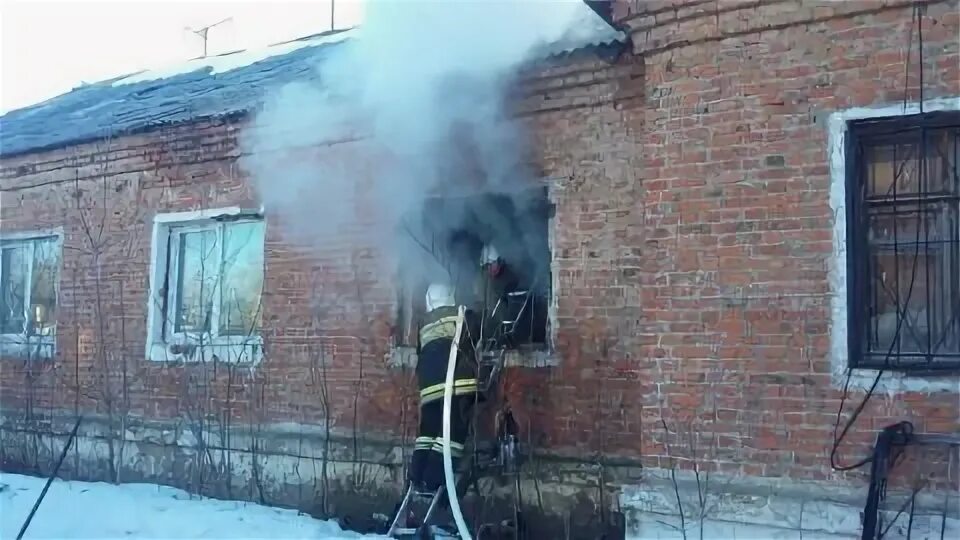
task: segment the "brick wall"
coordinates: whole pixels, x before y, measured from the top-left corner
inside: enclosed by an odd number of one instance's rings
[[[917,70],[904,79],[907,44],[917,54],[917,37],[911,37],[912,7],[903,2],[619,2],[615,11],[632,32],[633,50],[609,65],[588,51],[530,71],[516,91],[516,113],[528,124],[557,209],[552,231],[556,295],[556,368],[515,368],[505,377],[506,395],[536,449],[550,453],[664,467],[674,463],[732,474],[819,479],[842,479],[830,469],[828,457],[841,391],[831,372],[829,268],[833,255],[826,117],[833,111],[919,99]],[[143,358],[152,216],[157,212],[257,204],[237,167],[237,138],[245,120],[223,119],[3,160],[0,233],[63,226],[65,238],[55,361],[0,360],[0,402],[6,412],[41,420],[45,410],[78,409],[156,419],[213,414],[219,423],[300,422],[368,433],[411,434],[413,384],[409,370],[386,367],[394,289],[379,257],[363,239],[377,224],[365,222],[355,237],[315,252],[290,245],[281,226],[268,226],[264,319],[267,359],[255,368],[151,363]],[[840,454],[846,463],[862,456],[880,426],[907,418],[921,431],[958,431],[957,393],[905,392],[871,400]],[[957,2],[924,2],[924,97],[960,96]],[[846,410],[863,397],[853,391]]]
[[[673,2],[669,9],[646,1],[623,20],[632,28],[635,51],[646,57],[646,111],[642,150],[643,193],[637,202],[643,219],[635,219],[652,267],[639,272],[634,282],[647,296],[638,317],[660,336],[637,353],[648,430],[642,439],[644,459],[663,465],[670,440],[653,428],[658,400],[682,425],[684,417],[700,415],[699,429],[720,434],[714,467],[736,473],[818,478],[833,477],[828,458],[841,392],[831,375],[829,270],[832,262],[830,190],[826,117],[835,110],[919,100],[919,46],[911,2]],[[920,431],[957,432],[960,414],[955,393],[929,396],[908,392],[871,401],[839,456],[845,464],[864,456],[877,428],[902,419],[911,420]],[[924,98],[960,95],[960,19],[957,2],[922,3]],[[914,52],[908,81],[903,80],[907,48]],[[852,393],[845,411],[860,401],[863,393]],[[696,453],[709,451],[702,441]]]
[[[330,411],[336,421],[351,417],[357,386],[373,395],[358,402],[377,411],[359,417],[379,421],[378,427],[398,425],[392,398],[382,396],[382,387],[399,374],[386,373],[382,360],[388,332],[389,293],[377,289],[363,244],[344,242],[342,249],[312,255],[284,241],[280,227],[268,227],[263,333],[271,359],[253,370],[222,365],[216,370],[188,364],[167,365],[144,360],[152,224],[155,213],[233,206],[257,207],[254,193],[238,172],[236,137],[243,123],[227,121],[177,128],[10,160],[4,163],[3,232],[64,227],[64,243],[57,354],[55,363],[4,359],[2,398],[6,404],[22,402],[32,385],[46,390],[32,396],[37,408],[73,406],[74,388],[81,387],[81,403],[101,409],[122,386],[116,378],[127,370],[129,409],[134,416],[170,418],[182,415],[187,401],[196,401],[191,385],[204,378],[211,386],[210,411],[225,407],[228,379],[234,387],[229,407],[238,418],[254,414],[266,421],[320,422],[326,413],[318,403],[313,383],[322,364],[332,401]],[[111,376],[105,382],[101,362],[107,362]],[[358,366],[364,362],[364,379],[358,384]],[[357,301],[358,287],[364,292],[364,302]]]

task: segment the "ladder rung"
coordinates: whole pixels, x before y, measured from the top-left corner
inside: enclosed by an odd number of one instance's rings
[[[460,535],[456,533],[448,531],[440,527],[433,525],[429,526],[431,532],[435,538],[460,538]]]
[[[447,531],[437,526],[431,525],[429,528],[431,533],[435,536],[446,538],[459,538],[459,535]],[[393,531],[394,536],[416,535],[420,529],[418,528],[398,528]]]

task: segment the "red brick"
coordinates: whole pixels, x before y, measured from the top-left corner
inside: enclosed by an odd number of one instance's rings
[[[569,60],[527,74],[511,104],[532,133],[534,157],[545,174],[559,178],[554,252],[560,277],[557,353],[560,368],[511,372],[505,394],[548,450],[593,452],[597,422],[606,419],[621,433],[605,442],[605,450],[667,467],[659,410],[674,431],[685,419],[698,418],[697,430],[717,432],[724,457],[702,465],[744,474],[836,479],[825,456],[841,394],[832,381],[829,348],[830,309],[825,261],[833,249],[825,127],[813,114],[902,100],[904,60],[912,7],[903,1],[877,13],[820,21],[865,7],[766,7],[756,12],[731,6],[718,29],[711,13],[676,1],[617,2],[615,10],[632,28],[650,27],[650,37],[634,34],[635,49],[666,47],[643,56],[627,54],[611,66],[595,59]],[[88,191],[98,184],[88,156],[108,157],[115,177],[140,177],[139,192],[123,191],[110,194],[106,234],[113,245],[141,245],[128,256],[113,253],[104,261],[111,284],[102,313],[97,313],[91,257],[72,249],[64,252],[57,360],[34,365],[0,358],[0,403],[6,409],[40,405],[70,410],[81,387],[80,408],[103,410],[103,379],[98,376],[99,319],[108,344],[125,343],[132,412],[161,419],[181,414],[188,401],[182,392],[204,374],[200,366],[163,366],[143,360],[148,228],[153,212],[252,203],[256,197],[244,180],[221,173],[234,167],[242,122],[208,122],[117,139],[107,154],[91,143],[2,161],[2,231],[64,226],[70,247],[83,247],[82,226],[69,187],[77,174]],[[369,248],[345,242],[313,256],[287,243],[275,227],[268,228],[265,316],[269,358],[252,373],[224,368],[209,374],[216,405],[239,420],[323,422],[326,414],[319,398],[317,341],[336,341],[326,371],[334,425],[352,429],[356,396],[358,424],[367,432],[409,432],[413,417],[410,374],[384,368],[393,301],[389,276],[370,277],[363,303],[355,299],[355,273],[342,261]],[[957,394],[900,394],[892,411],[871,402],[841,452],[847,462],[861,456],[881,426],[905,417],[924,419],[921,430],[957,431]],[[960,88],[959,18],[949,1],[929,4],[924,35],[929,55],[923,90],[927,97],[957,95]],[[329,306],[318,320],[311,309],[317,299]],[[919,96],[919,78],[910,76],[909,96]],[[225,388],[231,376],[234,383],[228,407]],[[640,254],[623,255],[622,247],[639,248]],[[113,291],[125,287],[123,305]],[[102,211],[93,197],[88,212]],[[364,339],[324,339],[333,334]],[[751,30],[748,36],[716,34]]]

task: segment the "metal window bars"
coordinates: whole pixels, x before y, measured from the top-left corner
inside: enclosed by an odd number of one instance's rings
[[[960,173],[960,112],[941,112],[851,123],[847,140],[848,331],[850,367],[935,372],[960,369]]]

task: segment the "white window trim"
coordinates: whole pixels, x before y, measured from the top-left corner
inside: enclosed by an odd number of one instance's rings
[[[835,387],[842,388],[847,378],[848,358],[848,333],[846,221],[846,168],[845,143],[849,122],[864,119],[905,116],[922,113],[919,101],[877,107],[848,109],[831,113],[828,120],[828,143],[830,178],[830,188],[829,201],[833,216],[832,244],[833,250],[828,271],[831,294],[831,317],[830,344],[831,378]],[[960,390],[960,376],[923,376],[902,372],[886,371],[877,386],[877,390],[891,394],[913,391],[924,392],[946,391],[953,392]],[[960,96],[923,100],[922,112],[960,111]],[[857,367],[850,376],[850,389],[868,390],[877,376],[878,370]]]
[[[145,355],[148,360],[159,362],[196,362],[215,361],[246,364],[258,364],[263,358],[263,340],[259,330],[250,336],[220,336],[212,338],[180,333],[174,335],[170,323],[162,313],[166,301],[175,296],[176,282],[174,277],[167,292],[169,298],[164,298],[163,286],[168,268],[168,255],[174,248],[168,249],[167,240],[172,227],[178,228],[196,226],[197,230],[207,229],[215,218],[254,213],[263,214],[263,208],[253,210],[234,206],[221,208],[158,214],[154,216],[150,266],[150,290],[147,309],[147,335]],[[214,301],[214,310],[219,311],[219,303]],[[173,339],[164,339],[169,334]]]
[[[555,367],[560,365],[560,359],[557,347],[559,324],[558,315],[559,311],[560,283],[560,265],[557,245],[557,214],[559,206],[557,200],[557,194],[564,179],[557,177],[548,177],[541,180],[547,187],[547,194],[548,202],[554,209],[547,221],[547,240],[550,259],[551,285],[547,316],[547,348],[544,355],[536,357],[532,362],[523,363],[523,367]]]
[[[29,336],[25,333],[7,334],[0,334],[0,356],[42,360],[51,359],[56,352],[56,346],[57,326],[55,326],[53,334],[46,336]],[[10,243],[28,242],[34,240],[54,238],[60,253],[61,268],[58,269],[57,279],[54,285],[59,305],[60,279],[60,273],[62,269],[63,237],[63,231],[62,227],[51,229],[9,232],[0,233],[0,245]],[[27,282],[32,284],[33,253],[31,252]],[[28,287],[25,305],[30,306],[32,287]],[[35,245],[31,244],[33,250]]]

